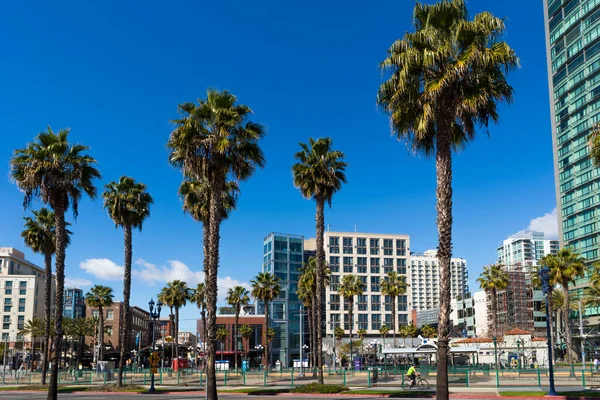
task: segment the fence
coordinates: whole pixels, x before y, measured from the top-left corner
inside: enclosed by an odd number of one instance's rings
[[[537,387],[548,386],[548,369],[498,369],[488,368],[450,367],[448,373],[450,387]],[[221,387],[268,386],[279,386],[292,387],[317,381],[316,370],[287,369],[278,371],[253,370],[249,371],[216,371],[217,385]],[[358,371],[328,368],[324,368],[324,383],[339,384],[350,387],[400,387],[405,378],[406,368],[394,368],[374,367],[366,370]],[[189,369],[174,371],[167,368],[159,369],[155,375],[156,385],[175,386],[205,386],[206,374],[203,370]],[[579,369],[559,366],[555,371],[556,386],[573,386],[582,387],[600,385],[600,371]],[[58,379],[60,384],[73,385],[99,385],[116,383],[117,373],[99,373],[89,370],[70,370],[60,370]],[[41,383],[41,373],[37,372],[7,370],[5,375],[0,369],[1,384],[29,384],[33,385]],[[149,369],[126,369],[123,375],[124,385],[150,385],[151,374]],[[419,368],[422,378],[426,379],[433,388],[438,373],[435,368]]]

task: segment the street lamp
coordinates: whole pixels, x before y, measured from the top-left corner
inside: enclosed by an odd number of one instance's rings
[[[521,368],[521,359],[520,350],[521,340],[519,339],[518,338],[516,342],[517,348],[518,366],[518,372],[520,376]]]
[[[261,360],[261,367],[262,365],[262,353],[264,349],[264,346],[261,344],[259,344],[255,346],[255,348],[257,351],[259,355],[259,359]]]
[[[499,387],[499,377],[498,362],[497,343],[497,339],[494,335],[493,340],[494,347],[495,361],[495,368],[496,382],[496,386]]]
[[[155,384],[156,358],[159,356],[154,352],[155,348],[155,343],[156,339],[155,335],[156,329],[156,319],[160,318],[160,314],[162,306],[162,303],[159,301],[156,305],[157,307],[155,312],[154,309],[155,304],[152,298],[149,303],[149,311],[150,317],[153,321],[152,326],[152,351],[151,358],[152,362],[151,367],[151,385],[148,393],[152,393],[156,392],[154,382]]]
[[[553,360],[552,353],[551,336],[551,332],[549,312],[549,299],[548,299],[550,275],[550,269],[545,265],[539,272],[540,279],[542,284],[542,291],[545,296],[546,316],[547,343],[548,349],[549,375],[549,382],[550,386],[548,396],[557,396],[554,385],[554,379]]]

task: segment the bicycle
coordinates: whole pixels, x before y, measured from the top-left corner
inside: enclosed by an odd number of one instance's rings
[[[412,384],[412,380],[408,377],[404,378],[401,384],[402,389],[406,390],[410,390],[414,388],[421,390],[428,389],[429,389],[429,384],[427,380],[420,377],[420,374],[416,379],[414,384]]]

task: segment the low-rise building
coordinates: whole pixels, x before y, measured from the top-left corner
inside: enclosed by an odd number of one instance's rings
[[[64,294],[63,317],[68,318],[75,319],[85,317],[85,305],[83,291],[78,288],[64,288]]]

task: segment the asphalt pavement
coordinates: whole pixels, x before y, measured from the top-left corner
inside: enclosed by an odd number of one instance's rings
[[[66,400],[138,400],[183,400],[204,399],[204,394],[193,393],[163,394],[90,394],[75,394],[59,393],[58,398]],[[46,400],[46,393],[20,393],[0,392],[0,398],[3,400]],[[261,396],[249,396],[245,394],[240,395],[232,394],[220,394],[219,397],[229,400],[238,400],[273,399],[273,395]],[[339,400],[355,400],[366,399],[373,400],[373,397],[363,397],[354,395],[347,398],[341,397],[335,397]],[[307,396],[299,397],[286,396],[281,398],[287,400],[307,400]]]

